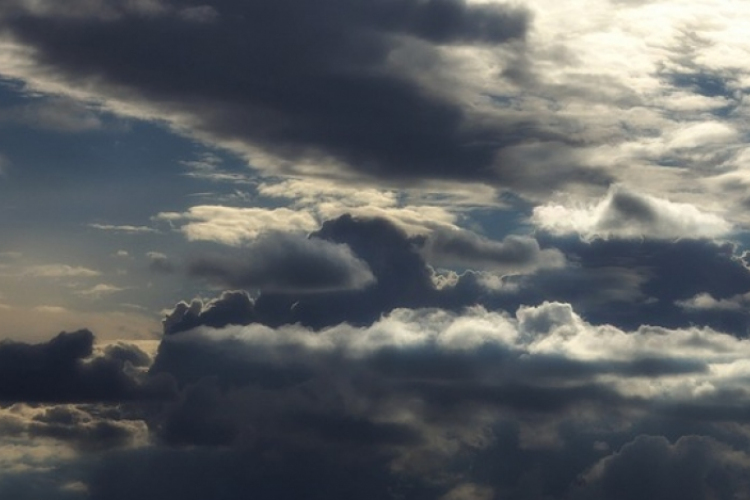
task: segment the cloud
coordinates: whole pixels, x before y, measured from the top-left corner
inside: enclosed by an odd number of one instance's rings
[[[120,287],[109,284],[98,284],[93,287],[75,292],[77,294],[86,297],[97,299],[107,295],[109,295],[125,290],[125,288]]]
[[[537,269],[561,267],[566,263],[562,253],[555,249],[541,249],[534,238],[510,235],[501,241],[494,241],[465,230],[436,230],[426,237],[422,250],[428,262],[449,267],[458,266],[476,270],[481,269],[496,271],[505,273],[532,272]]]
[[[716,298],[710,293],[702,292],[691,297],[675,301],[675,305],[680,308],[693,323],[708,325],[745,337],[750,331],[750,293],[728,295],[720,294],[720,298]]]
[[[360,219],[382,218],[390,221],[411,235],[426,234],[436,228],[456,228],[455,223],[458,217],[453,211],[464,204],[470,204],[469,200],[464,199],[460,188],[455,185],[440,186],[434,188],[446,199],[430,198],[430,188],[426,187],[422,190],[415,188],[399,191],[378,189],[363,185],[348,185],[312,178],[310,179],[289,179],[279,182],[265,182],[259,185],[258,191],[261,195],[275,200],[286,199],[292,202],[294,206],[314,214],[319,221],[334,219],[347,214]],[[491,203],[485,199],[476,199],[478,189],[472,189],[474,203]],[[486,189],[481,194],[488,198],[494,198],[494,189]]]
[[[602,238],[640,238],[673,239],[686,237],[695,238],[712,238],[727,234],[731,229],[731,225],[717,215],[702,212],[695,207],[688,204],[673,202],[633,192],[621,186],[614,186],[609,191],[606,197],[597,204],[582,208],[576,208],[553,204],[536,207],[530,221],[539,228],[557,235],[578,234],[585,239]]]
[[[261,258],[243,249],[232,257],[225,254],[207,262],[213,266],[218,263],[214,279],[221,279],[223,275],[229,276],[235,287],[240,285],[241,273],[251,262],[256,266],[264,262],[262,255],[268,255],[269,262],[278,262],[281,269],[265,267],[263,271],[269,280],[275,279],[270,273],[276,269],[279,278],[300,282],[307,272],[284,278],[294,268],[282,263],[299,250],[305,252],[309,245],[324,258],[332,250],[330,266],[345,266],[333,275],[320,278],[331,284],[351,262],[355,270],[363,267],[371,278],[366,286],[324,291],[319,289],[314,293],[309,289],[288,287],[284,290],[264,289],[249,308],[248,299],[224,301],[220,298],[224,315],[245,318],[271,325],[299,322],[316,327],[328,326],[344,321],[360,324],[369,323],[396,307],[436,306],[442,304],[433,280],[434,273],[425,262],[406,233],[387,219],[361,219],[345,215],[336,219],[327,221],[306,241],[297,236],[279,235],[257,247],[252,244],[248,248],[261,250]],[[196,311],[186,317],[199,316],[203,306],[194,302],[177,307],[174,311],[180,318],[188,309]],[[283,249],[274,249],[274,245],[288,240],[292,243]],[[204,323],[191,319],[186,323],[193,327]],[[462,301],[458,307],[468,304]],[[346,255],[339,255],[342,250]],[[317,271],[324,269],[318,266]]]
[[[708,293],[700,293],[688,299],[677,301],[676,304],[680,307],[690,310],[705,310],[728,311],[740,311],[745,309],[750,303],[750,295],[746,294],[738,295],[723,299],[716,299]]]
[[[254,309],[255,303],[245,291],[224,291],[217,299],[211,300],[204,304],[201,300],[195,299],[189,305],[185,302],[180,302],[168,313],[163,321],[164,334],[169,335],[189,330],[202,325],[219,328],[229,325],[246,325],[256,321],[256,315]]]
[[[88,0],[74,0],[74,9],[64,9],[52,3],[29,0],[10,0],[0,13],[10,16],[28,14],[48,18],[58,18],[85,19],[91,17],[102,20],[113,20],[128,14],[155,14],[165,11],[166,7],[161,0],[136,0],[124,2],[104,2]]]
[[[520,307],[513,316],[476,307],[457,314],[438,309],[396,310],[364,328],[341,324],[316,331],[293,324],[273,329],[258,323],[220,328],[203,327],[164,338],[151,373],[172,374],[183,389],[181,399],[168,407],[153,428],[164,442],[178,447],[235,450],[230,456],[260,456],[249,450],[273,445],[278,457],[309,453],[352,464],[353,455],[378,470],[388,470],[392,481],[407,480],[426,498],[472,493],[486,495],[491,491],[520,494],[529,485],[520,479],[533,469],[536,475],[525,479],[549,491],[550,498],[564,498],[564,493],[599,492],[597,484],[608,461],[602,453],[631,441],[646,430],[704,435],[696,440],[708,442],[708,450],[729,451],[728,443],[744,440],[724,423],[748,419],[739,415],[748,395],[743,390],[749,342],[705,328],[668,329],[644,326],[632,332],[586,322],[566,303],[544,303],[534,307]],[[519,462],[516,470],[495,474],[498,455]],[[655,454],[645,451],[632,455],[635,464]],[[274,479],[265,479],[257,487],[277,487]],[[724,463],[709,454],[705,466]],[[612,457],[627,455],[628,445]],[[310,470],[295,464],[299,474]],[[472,472],[487,467],[487,474]],[[611,497],[607,494],[582,498]]]
[[[54,402],[58,403],[122,401],[143,398],[163,397],[168,394],[169,385],[159,381],[141,381],[129,374],[123,361],[111,351],[103,356],[87,359],[93,354],[94,336],[88,329],[69,333],[61,333],[46,343],[30,344],[6,340],[0,343],[0,400],[7,402]]]
[[[735,245],[702,239],[681,239],[677,241],[618,239],[584,241],[577,237],[561,238],[538,235],[543,245],[558,248],[566,257],[568,264],[565,268],[541,270],[534,274],[510,278],[505,281],[516,286],[518,292],[494,298],[485,296],[483,304],[512,309],[520,305],[556,300],[570,303],[589,320],[616,325],[622,328],[636,328],[642,324],[656,324],[673,328],[693,324],[709,325],[717,329],[744,336],[746,332],[745,321],[738,317],[730,318],[726,314],[698,315],[677,305],[705,292],[718,299],[725,299],[746,293],[750,288],[750,276]]]
[[[108,407],[88,407],[84,405],[61,404],[57,405],[27,405],[20,402],[0,410],[0,427],[5,438],[25,436],[40,440],[51,439],[68,444],[77,450],[89,452],[127,446],[144,445],[148,440],[148,430],[144,421],[126,418],[116,406]]]
[[[689,486],[692,491],[741,491],[749,460],[740,446],[747,440],[741,428],[726,423],[747,421],[745,384],[749,343],[707,328],[667,329],[648,325],[631,331],[587,322],[568,304],[553,302],[519,308],[514,315],[475,307],[457,313],[439,309],[398,309],[361,328],[344,323],[315,331],[297,324],[274,328],[243,318],[227,322],[223,305],[236,301],[253,310],[248,294],[232,292],[210,304],[184,305],[173,312],[149,374],[153,382],[173,377],[179,388],[176,398],[169,391],[143,405],[124,391],[111,391],[86,404],[20,405],[0,412],[4,440],[30,432],[38,438],[66,443],[81,455],[59,459],[55,468],[5,474],[37,484],[85,484],[92,499],[126,498],[119,484],[132,481],[141,498],[199,498],[211,491],[296,495],[302,477],[307,498],[380,498],[396,492],[413,498],[484,499],[502,493],[512,498],[539,498],[539,490],[551,498],[610,498],[617,490],[626,498],[664,498]],[[25,348],[53,359],[79,360],[89,352],[90,334],[78,334]],[[122,367],[148,367],[146,356],[125,345],[105,350],[108,361]],[[187,318],[208,324],[210,314],[218,327],[190,327]],[[0,478],[0,492],[9,493],[12,483]],[[640,484],[634,477],[662,478]],[[127,403],[114,411],[118,398]],[[3,362],[2,370],[16,369]]]
[[[173,129],[228,148],[251,158],[254,166],[282,173],[295,172],[389,180],[456,179],[468,181],[515,182],[521,169],[496,160],[498,150],[530,140],[566,142],[565,136],[543,121],[529,126],[527,117],[473,104],[484,97],[455,71],[474,64],[473,58],[460,55],[465,48],[521,53],[532,16],[522,8],[494,3],[478,4],[457,0],[349,2],[339,0],[321,5],[296,0],[245,2],[217,0],[200,11],[207,22],[194,22],[197,11],[174,8],[134,9],[119,3],[90,5],[74,16],[49,9],[21,9],[3,17],[2,28],[14,50],[32,55],[23,66],[12,60],[5,71],[70,94],[81,94],[105,103],[114,111],[152,120],[166,120]],[[136,31],[150,50],[128,43]],[[195,60],[185,66],[175,54],[190,54]],[[555,186],[568,180],[551,175],[547,183]],[[117,49],[123,64],[114,64],[109,55]]]
[[[24,104],[0,108],[0,125],[23,125],[31,127],[69,133],[76,133],[100,129],[105,127],[98,115],[80,103],[67,99],[56,98],[43,100],[37,100]]]
[[[196,206],[183,213],[164,212],[157,215],[155,219],[179,224],[183,221],[188,221],[180,227],[181,232],[190,240],[206,240],[236,246],[255,239],[265,232],[281,231],[298,232],[309,232],[317,227],[317,223],[310,213],[283,208],[274,209],[256,208],[239,208],[219,206]]]
[[[89,228],[90,227],[101,230],[107,231],[120,232],[128,234],[152,233],[159,232],[155,229],[147,226],[119,225],[95,224],[89,224]]]
[[[64,264],[47,264],[43,265],[34,265],[23,268],[18,272],[5,275],[12,276],[24,276],[44,278],[57,278],[80,277],[95,277],[101,274],[99,271],[80,266],[72,266]],[[9,266],[1,266],[6,268]]]
[[[265,289],[254,299],[251,316],[243,303],[238,303],[237,316],[273,326],[298,322],[316,329],[346,321],[358,325],[368,324],[395,308],[438,307],[455,311],[474,305],[501,310],[514,310],[522,305],[553,301],[569,302],[588,319],[625,328],[637,328],[642,322],[675,328],[697,323],[744,336],[748,319],[744,316],[698,315],[682,303],[705,292],[720,300],[743,294],[750,288],[750,278],[736,246],[704,240],[682,239],[677,241],[617,239],[584,241],[576,237],[563,238],[540,234],[537,239],[512,237],[502,241],[493,241],[466,231],[447,233],[460,236],[461,253],[447,251],[432,262],[455,267],[462,273],[434,270],[425,259],[437,257],[437,247],[430,248],[430,238],[441,233],[436,229],[428,236],[411,237],[388,219],[357,218],[347,215],[325,222],[311,238],[348,246],[353,256],[367,265],[375,281],[364,288],[312,293],[291,289]],[[224,285],[233,288],[247,285],[238,281],[245,262],[252,255],[243,251],[221,256],[217,261],[223,264],[217,271],[234,277]],[[290,252],[274,252],[274,259],[279,259]],[[441,241],[449,251],[451,241]],[[202,323],[189,321],[194,327]]]
[[[356,257],[346,245],[333,243],[317,238],[309,238],[281,233],[268,233],[242,249],[242,256],[213,255],[195,258],[188,264],[188,271],[191,276],[205,278],[225,286],[236,288],[246,288],[267,290],[272,292],[287,291],[307,292],[312,291],[329,291],[365,288],[374,282],[374,277],[366,263]]]
[[[750,494],[750,456],[712,438],[700,436],[685,436],[673,443],[660,436],[640,436],[616,453],[601,460],[583,478],[585,484],[574,498],[579,499],[610,498],[655,500],[665,498],[726,498],[746,496]]]

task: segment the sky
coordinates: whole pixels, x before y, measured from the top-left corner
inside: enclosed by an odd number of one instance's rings
[[[447,500],[750,499],[750,190],[750,106],[750,4],[736,0],[211,0],[3,0],[0,14],[0,497],[22,500],[384,499]]]

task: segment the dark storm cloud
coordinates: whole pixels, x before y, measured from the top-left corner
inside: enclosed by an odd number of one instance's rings
[[[282,233],[271,233],[263,236],[241,249],[242,256],[213,255],[196,258],[189,263],[189,272],[192,276],[205,278],[227,287],[258,289],[272,291],[294,291],[298,292],[344,290],[365,288],[373,283],[373,276],[365,263],[354,255],[346,245],[332,243],[318,238],[307,238],[297,235]]]
[[[220,142],[251,145],[289,162],[288,167],[303,159],[324,165],[331,158],[365,174],[393,178],[433,178],[478,179],[539,184],[540,176],[522,174],[524,166],[513,161],[496,171],[496,153],[503,148],[533,140],[566,145],[565,135],[545,130],[546,126],[487,115],[466,106],[452,83],[445,86],[436,72],[447,72],[449,63],[436,48],[443,44],[502,45],[521,51],[530,16],[518,8],[495,4],[473,5],[461,0],[328,0],[311,2],[300,0],[215,1],[204,7],[217,13],[205,22],[194,22],[178,13],[198,6],[187,2],[173,2],[171,7],[145,14],[115,2],[111,17],[47,15],[19,11],[2,19],[1,30],[33,49],[34,59],[72,86],[91,83],[105,96],[150,103],[159,115],[190,115],[192,131]],[[543,177],[545,185],[566,182],[602,182],[573,167]],[[436,74],[432,91],[416,80],[432,73]],[[396,64],[401,56],[415,63]],[[501,172],[506,167],[517,172]]]
[[[9,341],[0,342],[0,402],[61,402],[118,401],[145,398],[156,398],[166,396],[170,389],[166,380],[141,381],[132,373],[127,370],[127,357],[138,359],[144,354],[138,354],[133,347],[127,355],[122,348],[111,348],[105,355],[88,359],[93,353],[94,335],[86,329],[70,333],[62,333],[44,344],[31,344]]]

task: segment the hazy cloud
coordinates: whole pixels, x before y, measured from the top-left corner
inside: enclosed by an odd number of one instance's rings
[[[97,224],[89,224],[90,227],[101,230],[118,232],[130,234],[147,233],[152,233],[159,232],[155,229],[147,226],[119,225]]]

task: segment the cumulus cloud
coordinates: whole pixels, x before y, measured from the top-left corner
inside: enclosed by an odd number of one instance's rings
[[[151,373],[170,373],[184,389],[183,397],[158,418],[160,438],[176,446],[254,448],[258,434],[290,453],[323,453],[335,460],[350,456],[387,458],[389,474],[410,478],[416,484],[445,470],[456,472],[418,486],[425,496],[459,498],[461,494],[489,495],[491,491],[521,492],[527,485],[521,479],[525,467],[535,466],[535,483],[549,491],[552,498],[598,490],[608,464],[630,453],[628,444],[610,460],[602,455],[610,449],[601,443],[635,440],[644,429],[702,433],[710,451],[729,452],[725,439],[743,439],[726,428],[749,395],[743,390],[749,342],[705,328],[668,329],[644,326],[633,332],[586,322],[566,303],[548,303],[520,308],[513,316],[474,307],[459,314],[437,309],[397,310],[368,326],[358,328],[343,324],[315,331],[294,324],[272,329],[258,323],[220,328],[203,327],[167,337],[161,345]],[[521,461],[518,473],[475,475],[461,456],[476,467],[496,467],[498,453]],[[709,455],[703,465],[711,468],[723,462]],[[651,453],[642,450],[632,455],[635,463]],[[661,437],[664,450],[673,447]]]
[[[185,302],[180,302],[168,313],[163,321],[163,330],[165,335],[169,335],[192,329],[202,325],[219,328],[229,325],[245,325],[251,323],[257,318],[254,310],[255,304],[252,298],[245,291],[225,291],[217,298],[206,302],[196,299],[189,304]]]
[[[562,238],[540,235],[538,239],[509,237],[504,241],[493,241],[468,232],[452,231],[447,234],[461,236],[460,252],[443,241],[445,248],[430,247],[430,236],[411,237],[388,219],[357,218],[346,215],[326,222],[312,237],[348,247],[354,256],[367,265],[375,280],[364,288],[310,294],[293,290],[263,290],[253,303],[253,320],[273,326],[297,322],[318,328],[346,321],[359,325],[372,323],[382,314],[399,307],[439,307],[452,310],[478,304],[494,309],[514,310],[521,305],[553,300],[571,303],[589,319],[635,329],[642,323],[662,324],[674,328],[697,322],[741,335],[745,332],[744,320],[688,314],[678,304],[700,293],[708,293],[723,298],[745,293],[750,287],[750,276],[734,245],[714,243],[708,240],[681,239],[675,242],[660,240],[624,240],[620,239],[583,241],[577,238]],[[234,267],[236,280],[250,254],[240,251],[222,255],[216,262],[227,263],[220,270],[228,275]],[[425,259],[448,266],[455,266],[461,273],[434,270]],[[246,317],[246,307],[238,305],[237,317]],[[240,287],[239,281],[230,281],[225,286]],[[285,252],[277,252],[274,258],[280,258]],[[446,253],[437,256],[437,249]]]
[[[719,216],[701,211],[693,205],[673,202],[634,192],[622,186],[614,186],[599,203],[581,208],[552,204],[538,206],[534,210],[530,221],[539,228],[557,235],[569,234],[577,234],[586,239],[601,238],[642,238],[671,239],[688,237],[693,238],[712,238],[727,234],[731,229],[731,225]]]
[[[0,412],[0,424],[8,427],[3,439],[29,434],[63,443],[100,460],[65,458],[70,467],[59,461],[54,481],[83,483],[93,498],[118,498],[117,484],[133,481],[142,498],[198,498],[223,484],[224,491],[294,495],[301,476],[309,498],[377,498],[397,491],[413,498],[484,499],[500,493],[513,497],[586,498],[610,498],[617,490],[626,498],[660,498],[681,492],[687,481],[699,499],[718,491],[743,491],[749,458],[740,449],[746,434],[730,422],[746,421],[749,342],[705,328],[668,329],[652,326],[629,330],[586,322],[568,303],[550,302],[520,308],[513,315],[475,307],[457,313],[439,309],[398,309],[361,328],[344,323],[315,331],[297,324],[274,328],[252,321],[253,302],[245,292],[231,292],[212,303],[183,304],[172,313],[148,377],[155,380],[174,379],[179,393],[166,393],[144,405],[120,390],[97,396],[110,403],[127,401],[118,411],[86,398],[88,404],[20,405]],[[81,359],[91,342],[87,333],[37,346],[24,346],[32,355]],[[100,351],[131,370],[150,366],[147,358],[126,345]],[[231,302],[244,303],[250,316],[229,319],[222,308]],[[12,474],[49,484],[50,478],[38,471]],[[11,484],[0,479],[0,492],[11,492]],[[642,487],[633,478],[654,477]],[[176,473],[184,479],[179,484],[169,479]],[[191,327],[190,321],[216,325]],[[56,345],[71,341],[70,350]],[[2,362],[3,370],[16,369]]]
[[[0,400],[27,402],[1,409],[0,498],[197,499],[221,497],[485,500],[491,498],[729,498],[748,494],[748,271],[736,246],[714,242],[747,221],[745,157],[747,70],[743,65],[748,7],[711,0],[677,7],[667,2],[526,2],[523,7],[461,0],[249,1],[76,0],[63,7],[53,2],[12,0],[0,6],[0,74],[24,81],[24,91],[65,95],[108,111],[164,124],[204,145],[228,148],[261,172],[282,176],[253,187],[252,176],[223,170],[214,156],[186,163],[191,187],[208,180],[218,192],[238,183],[235,200],[290,208],[223,207],[217,200],[155,217],[159,230],[170,226],[203,250],[213,241],[223,254],[197,256],[183,269],[221,288],[262,289],[225,292],[214,300],[194,299],[167,312],[154,365],[146,353],[122,344],[96,348],[89,333],[64,334],[44,344],[0,343]],[[26,265],[3,258],[3,277],[51,287],[100,275],[92,267]],[[79,323],[88,320],[56,295],[25,308],[2,305],[4,333],[20,317]],[[13,109],[12,120],[73,131],[94,130],[88,115],[29,107]],[[177,249],[147,254],[152,271],[175,274]],[[155,237],[150,226],[89,225],[98,231]],[[112,336],[150,334],[129,315],[119,317]],[[93,297],[133,283],[92,286],[93,281],[72,288]],[[500,233],[530,221],[540,230],[533,238]],[[508,203],[514,214],[469,212]],[[579,202],[619,182],[593,204]],[[486,227],[491,238],[458,227]],[[185,296],[206,296],[191,282]],[[128,255],[140,255],[153,246],[128,248]],[[143,290],[163,302],[162,290]]]
[[[121,356],[111,356],[112,352],[90,359],[93,353],[94,337],[88,329],[69,333],[61,333],[46,343],[30,344],[6,340],[0,343],[0,379],[0,400],[7,402],[105,402],[162,397],[168,394],[170,386],[159,381],[155,382],[140,380],[128,372]]]

